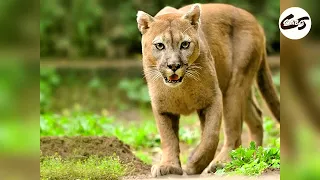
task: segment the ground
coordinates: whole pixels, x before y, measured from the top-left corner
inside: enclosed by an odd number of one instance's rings
[[[150,179],[150,170],[151,166],[144,163],[132,153],[130,146],[126,144],[114,137],[95,137],[78,136],[74,137],[41,137],[40,143],[41,157],[52,156],[58,155],[65,159],[85,159],[90,156],[95,155],[99,157],[107,157],[115,155],[119,157],[121,163],[128,165],[132,169],[127,173],[123,179],[127,180],[132,179]],[[249,176],[238,176],[230,177],[213,175],[207,176],[188,176],[184,175],[182,176],[167,176],[160,179],[179,179],[183,178],[198,179],[211,179],[213,178],[218,180],[221,179],[245,179]],[[256,177],[256,179],[261,179],[271,180],[280,179],[280,170],[268,170],[260,176]]]
[[[40,131],[41,137],[40,142],[41,158],[41,179],[79,179],[83,180],[90,179],[110,179],[105,176],[114,171],[112,179],[147,179],[151,178],[150,169],[152,164],[159,164],[161,157],[160,139],[152,113],[148,108],[145,111],[139,110],[134,111],[129,115],[121,115],[103,111],[101,114],[89,114],[81,112],[64,112],[61,114],[42,114],[40,117]],[[181,116],[179,135],[181,153],[180,157],[183,169],[185,167],[189,155],[199,142],[200,138],[200,125],[197,115]],[[266,116],[264,119],[264,147],[273,147],[279,150],[280,142],[280,130],[279,125],[271,118]],[[279,179],[280,175],[279,169],[268,170],[258,177],[260,179]],[[209,179],[214,177],[214,179],[228,178],[225,176],[212,175],[208,177],[192,176],[178,176],[162,177],[165,178],[178,178]],[[248,129],[244,125],[242,136],[242,144],[245,148],[249,146]],[[218,150],[219,151],[223,144],[223,131],[221,131],[220,139]],[[116,155],[118,159],[113,160],[105,159]],[[241,177],[237,176],[238,179],[248,178],[248,176]],[[269,156],[269,160],[274,158]],[[77,169],[72,167],[77,165]],[[242,164],[248,164],[243,161]]]

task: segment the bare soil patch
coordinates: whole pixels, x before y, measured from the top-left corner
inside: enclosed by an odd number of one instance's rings
[[[77,159],[85,159],[90,156],[95,155],[99,157],[104,157],[111,156],[115,155],[119,157],[121,163],[126,164],[133,168],[134,170],[128,174],[132,176],[137,175],[146,175],[150,173],[151,166],[146,164],[136,157],[132,152],[129,145],[125,144],[121,141],[115,137],[95,137],[78,136],[74,137],[41,137],[40,144],[41,156],[49,156],[58,155],[65,159],[70,159],[68,158]]]

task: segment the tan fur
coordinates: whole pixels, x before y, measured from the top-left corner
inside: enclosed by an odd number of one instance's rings
[[[179,140],[178,135],[180,115],[187,115],[194,112],[198,113],[201,124],[202,135],[200,143],[190,156],[186,171],[187,174],[198,174],[202,172],[208,172],[215,171],[215,167],[224,162],[229,161],[229,152],[238,147],[241,143],[242,122],[245,120],[249,126],[251,139],[256,141],[258,145],[262,145],[262,126],[261,113],[252,96],[251,89],[255,77],[259,71],[258,83],[264,97],[272,100],[267,100],[278,120],[279,108],[272,105],[280,103],[270,79],[270,73],[265,61],[265,38],[263,30],[256,20],[250,13],[230,5],[220,4],[204,4],[193,6],[189,5],[178,10],[167,6],[154,17],[140,11],[137,18],[138,27],[142,34],[142,43],[143,65],[151,99],[153,111],[161,138],[163,155],[160,165],[152,167],[152,173],[153,177],[169,174],[183,174],[179,158]],[[174,73],[169,67],[170,64],[182,66],[176,72],[179,77],[183,77],[183,82],[174,84],[165,82],[164,78],[169,77]],[[224,125],[225,141],[221,152],[214,158],[219,139],[219,134],[222,117],[224,117]],[[179,49],[182,39],[190,39],[190,47],[184,50]],[[164,50],[159,50],[153,45],[158,42],[165,44]]]

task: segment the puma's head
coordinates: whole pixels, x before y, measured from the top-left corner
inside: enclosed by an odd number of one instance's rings
[[[190,78],[197,79],[197,73],[194,69],[198,67],[192,63],[197,59],[200,54],[198,29],[200,25],[200,6],[197,4],[190,9],[190,11],[184,14],[177,10],[177,13],[171,13],[153,17],[145,12],[139,11],[137,17],[138,28],[142,34],[142,46],[143,60],[145,75],[150,78],[148,79],[155,80],[159,78],[163,78],[163,82],[170,87],[175,87],[181,84],[184,78]]]

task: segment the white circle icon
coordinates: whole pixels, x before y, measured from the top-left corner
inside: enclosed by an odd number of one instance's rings
[[[282,34],[287,38],[295,40],[300,39],[306,36],[309,32],[311,28],[311,19],[309,15],[304,9],[297,7],[293,7],[286,9],[281,15],[279,19],[279,28]]]

